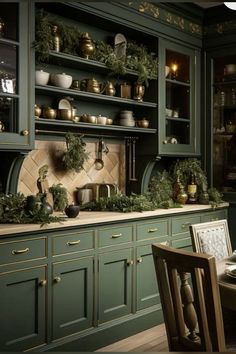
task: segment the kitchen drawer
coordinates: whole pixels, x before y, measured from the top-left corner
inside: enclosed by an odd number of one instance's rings
[[[102,228],[98,230],[98,239],[99,247],[111,246],[124,243],[131,242],[133,239],[133,232],[132,225],[128,226],[124,226],[109,228]]]
[[[200,223],[200,214],[199,216],[195,216],[177,217],[172,219],[172,236],[178,235],[184,233],[189,233],[189,226],[192,224]]]
[[[91,231],[77,232],[65,234],[61,236],[57,236],[53,237],[52,244],[53,255],[57,255],[71,253],[76,252],[93,249],[94,247],[94,230],[89,230]]]
[[[160,220],[151,222],[146,222],[137,225],[137,240],[141,240],[150,239],[158,237],[162,237],[164,236],[168,237],[169,234],[168,229],[168,220]]]
[[[225,219],[227,219],[227,214],[226,210],[220,210],[212,212],[205,213],[207,214],[201,216],[201,222],[207,222],[220,220]]]
[[[26,240],[12,241],[0,243],[0,264],[5,264],[33,260],[46,257],[47,256],[46,247],[46,238],[38,238],[36,239],[30,239]]]
[[[177,248],[184,248],[185,250],[189,249],[187,250],[192,250],[192,245],[191,238],[189,237],[185,237],[187,238],[174,239],[171,243],[172,247]]]

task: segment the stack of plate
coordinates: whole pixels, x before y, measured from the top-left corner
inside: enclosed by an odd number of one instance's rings
[[[225,270],[225,274],[231,277],[236,279],[236,263],[235,265],[231,265],[226,268]]]

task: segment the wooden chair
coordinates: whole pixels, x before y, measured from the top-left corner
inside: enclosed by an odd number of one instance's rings
[[[152,248],[159,289],[163,312],[167,335],[169,348],[170,351],[188,351],[217,352],[226,350],[224,332],[222,313],[219,294],[219,289],[217,279],[215,257],[204,254],[199,254],[182,250],[178,250],[164,245],[154,244]]]
[[[205,253],[213,255],[217,262],[232,255],[232,249],[228,227],[227,220],[218,220],[216,221],[208,222],[190,225],[190,230],[192,241],[193,248],[195,252]]]

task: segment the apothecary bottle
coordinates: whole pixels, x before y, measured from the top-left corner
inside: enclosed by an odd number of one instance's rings
[[[195,179],[195,175],[192,173],[189,180],[187,187],[188,199],[188,203],[191,204],[195,204],[197,201],[197,185]]]

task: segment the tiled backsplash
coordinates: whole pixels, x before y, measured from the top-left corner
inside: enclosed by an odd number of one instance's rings
[[[67,189],[69,201],[75,200],[75,194],[76,188],[80,188],[89,183],[114,183],[118,185],[119,190],[124,192],[125,188],[125,145],[121,143],[111,143],[106,141],[109,151],[107,154],[103,154],[104,167],[100,170],[95,169],[94,163],[97,153],[97,143],[87,141],[86,148],[89,153],[89,158],[84,165],[84,169],[78,173],[74,172],[67,172],[61,168],[60,160],[66,148],[65,142],[51,141],[36,141],[35,150],[31,151],[24,161],[20,173],[18,185],[18,191],[24,194],[25,196],[38,193],[37,180],[39,176],[38,172],[40,167],[46,164],[48,165],[48,173],[47,178],[49,186],[60,183]]]

